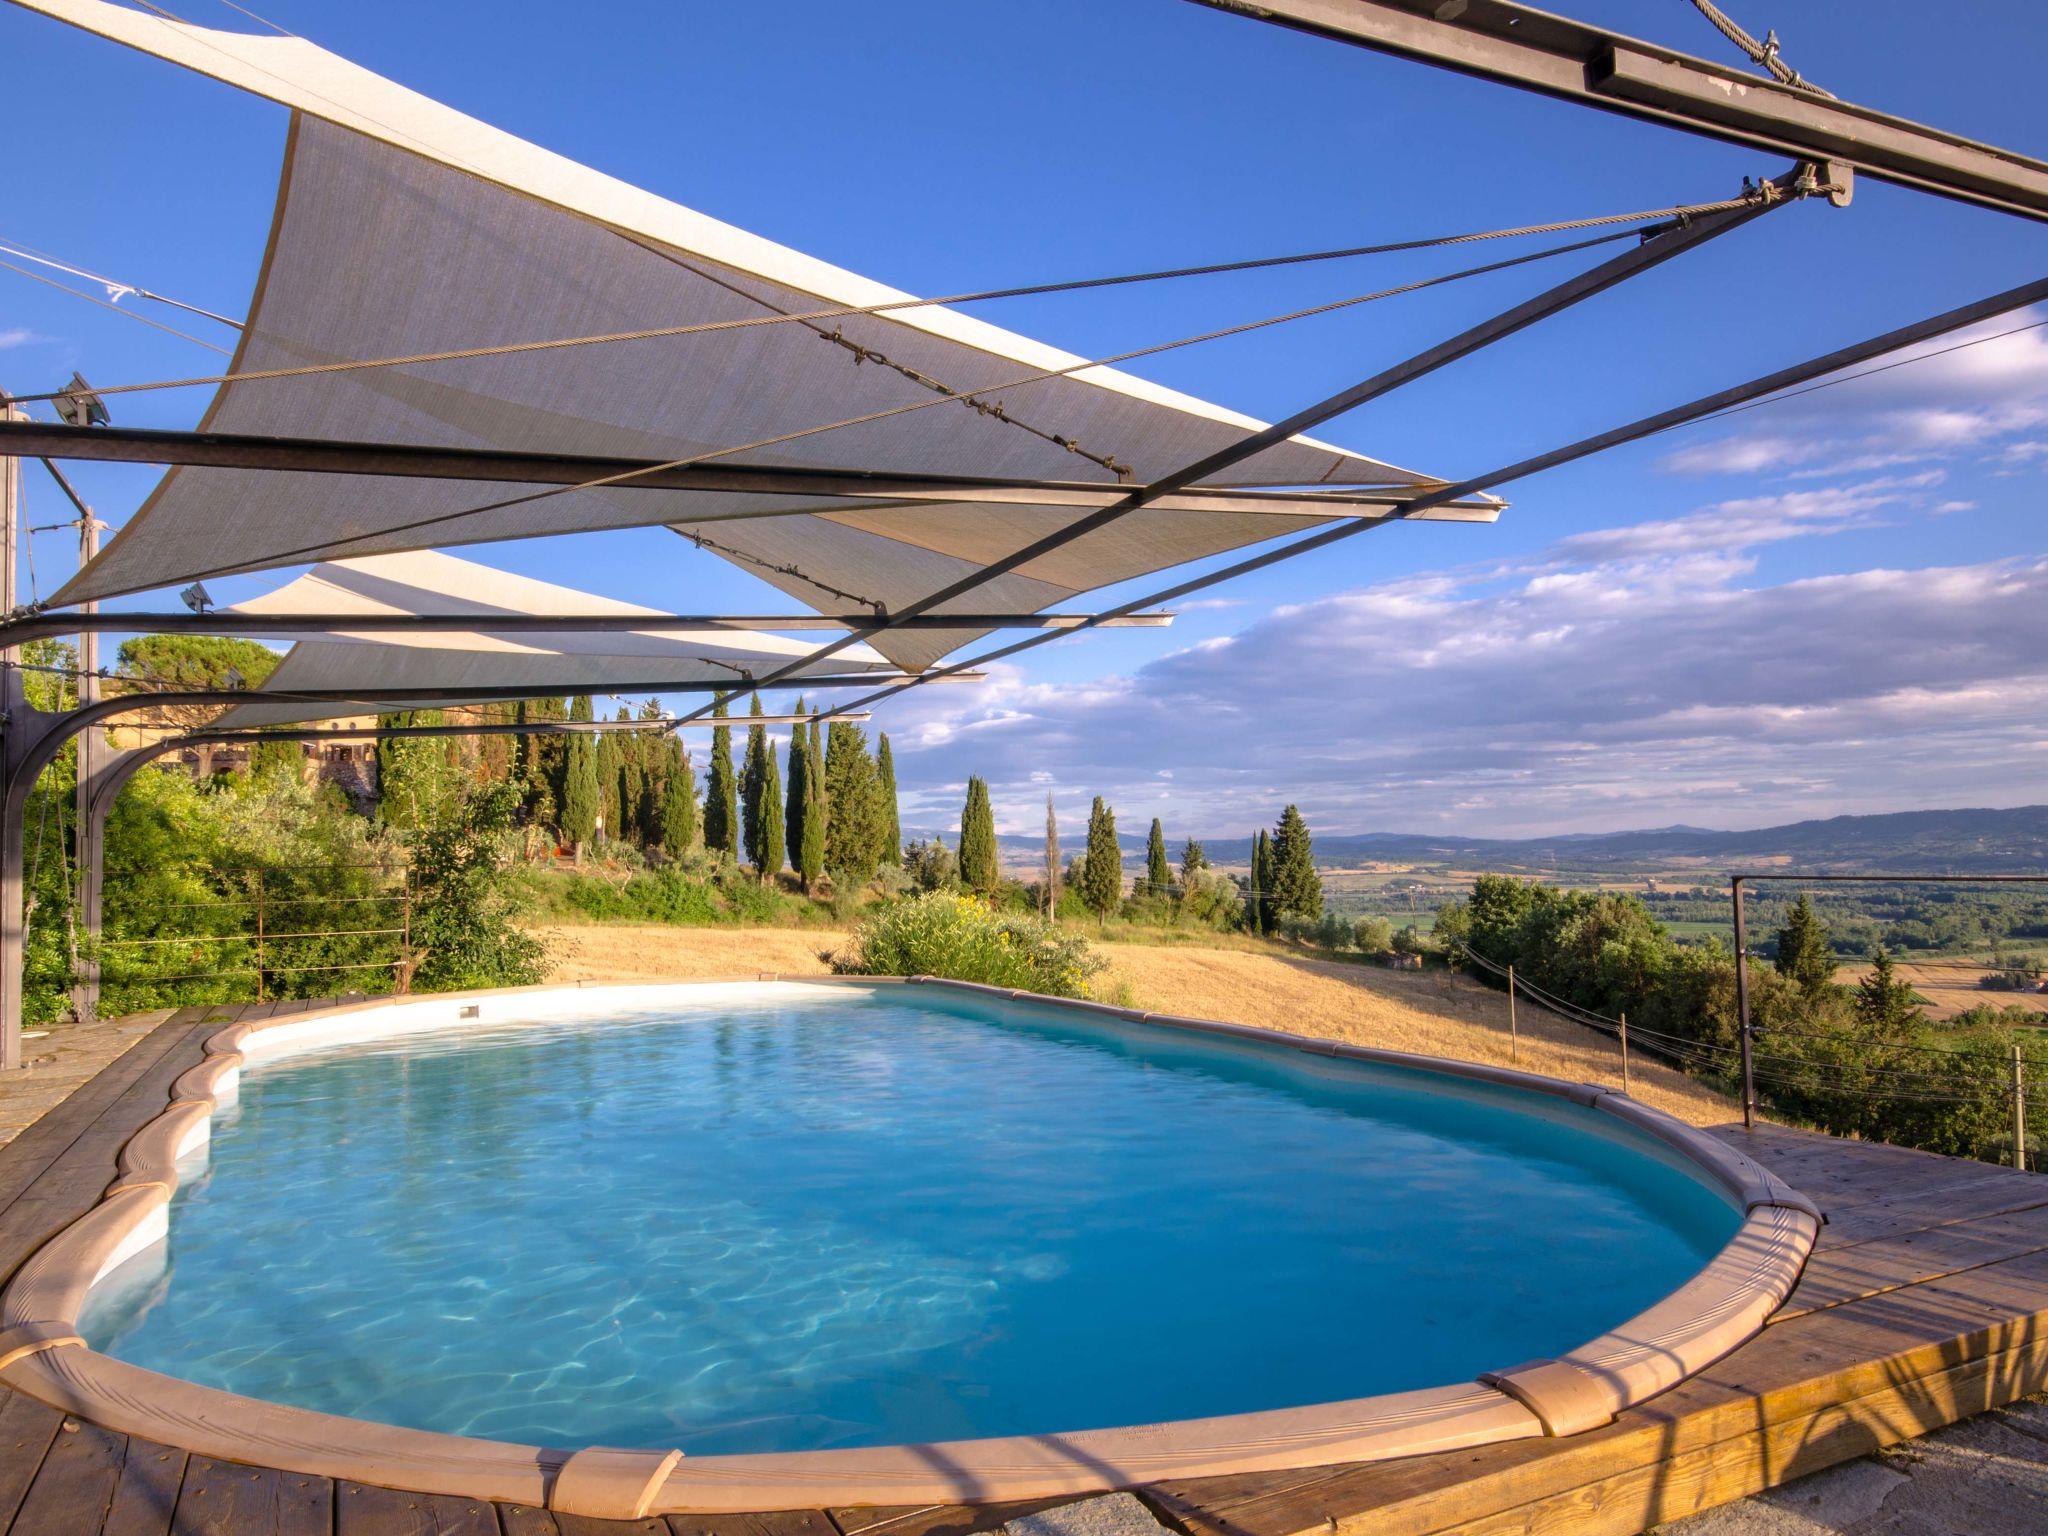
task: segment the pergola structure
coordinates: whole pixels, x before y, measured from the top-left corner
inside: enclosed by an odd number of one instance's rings
[[[341,699],[510,697],[505,647],[551,634],[559,666],[648,692],[714,691],[715,681],[652,675],[658,655],[619,652],[617,636],[837,628],[822,645],[764,647],[742,687],[865,688],[836,715],[1092,626],[1157,621],[1150,610],[1207,586],[1402,520],[1492,521],[1510,482],[1791,388],[2048,297],[2048,281],[2028,284],[1460,481],[1413,472],[1305,436],[1331,420],[1800,200],[1848,205],[1858,173],[2028,217],[2048,219],[2048,165],[1825,96],[1744,37],[1768,76],[1734,70],[1499,0],[1197,0],[1217,8],[1791,157],[1787,171],[1716,200],[1634,217],[1636,228],[1431,281],[1492,271],[1633,235],[1635,244],[1270,426],[1147,383],[1114,363],[1303,316],[1308,310],[1102,360],[1063,353],[749,235],[512,138],[293,37],[222,32],[96,0],[13,2],[288,106],[293,115],[278,203],[256,296],[231,361],[219,374],[101,389],[213,388],[193,433],[0,420],[0,454],[161,462],[173,467],[116,538],[44,607],[0,622],[0,645],[91,627],[314,635],[290,699],[189,695],[235,706],[244,722],[302,720]],[[814,609],[816,620],[507,612],[461,655],[481,681],[429,677],[415,645],[381,691],[362,671],[407,617],[335,608],[206,616],[61,614],[54,609],[223,575],[486,541],[662,525]],[[12,1053],[18,994],[20,803],[57,741],[137,700],[90,703],[59,724],[24,711],[16,685],[4,740],[8,796],[1,827],[0,1008]],[[1074,595],[1256,545],[1263,549],[1100,614],[1045,613]],[[1030,633],[963,661],[945,659],[994,630]],[[28,398],[83,406],[72,387]]]

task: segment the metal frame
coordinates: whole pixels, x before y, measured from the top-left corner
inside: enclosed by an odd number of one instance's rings
[[[60,635],[106,632],[260,636],[443,632],[501,634],[573,632],[646,634],[674,631],[721,630],[752,632],[798,632],[853,628],[872,621],[873,614],[742,615],[593,615],[344,613],[267,615],[229,610],[198,613],[65,611],[28,613],[0,621],[0,649]],[[1170,627],[1174,613],[1133,613],[1109,621],[1087,614],[954,613],[918,616],[903,627],[923,630],[968,629],[1070,630],[1097,626],[1151,628]]]
[[[1308,431],[1496,343],[1802,197],[1817,185],[1813,168],[1801,165],[1779,180],[1762,184],[1740,208],[1674,221],[1647,235],[1638,246],[1564,281],[1421,352],[1415,354],[1149,484],[1131,489],[1111,504],[986,565],[914,603],[819,648],[764,680],[771,682],[952,601],[1157,501],[1224,472],[1278,443]],[[1345,525],[1360,530],[1452,504],[1471,494],[1469,483],[1423,496],[1399,498],[1377,517]]]
[[[1882,181],[2036,220],[2048,220],[2048,163],[1879,111],[1505,0],[1193,0],[1197,4],[1574,103],[1749,147],[1842,165]],[[1839,201],[1847,201],[1847,178],[1831,178]]]

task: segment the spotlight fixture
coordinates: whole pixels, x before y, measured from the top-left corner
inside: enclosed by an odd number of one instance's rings
[[[185,605],[195,613],[203,615],[214,603],[203,582],[196,582],[179,592],[179,596]]]
[[[52,402],[60,417],[69,425],[75,427],[89,427],[107,425],[111,419],[103,399],[92,391],[79,372],[75,371],[63,391],[55,396]]]

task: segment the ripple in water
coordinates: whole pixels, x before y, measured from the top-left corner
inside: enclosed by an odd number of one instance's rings
[[[1431,1080],[1136,1026],[1075,1024],[1053,1011],[896,989],[683,1002],[663,1015],[482,1027],[323,1051],[247,1073],[238,1105],[216,1124],[210,1169],[175,1198],[167,1275],[144,1259],[96,1291],[85,1321],[91,1343],[126,1361],[252,1396],[427,1429],[549,1444],[673,1445],[698,1455],[1077,1429],[1286,1406],[1445,1383],[1582,1343],[1677,1287],[1735,1230],[1737,1215],[1702,1184],[1576,1110],[1521,1113],[1522,1096],[1433,1092]]]

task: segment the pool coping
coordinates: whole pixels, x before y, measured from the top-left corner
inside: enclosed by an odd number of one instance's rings
[[[595,982],[356,1001],[218,1031],[205,1042],[205,1059],[173,1083],[168,1107],[123,1144],[116,1177],[99,1204],[39,1248],[0,1295],[0,1381],[99,1425],[225,1459],[423,1492],[502,1500],[602,1518],[859,1505],[911,1505],[1062,1496],[1199,1476],[1381,1460],[1592,1429],[1712,1363],[1757,1333],[1795,1285],[1818,1234],[1819,1211],[1774,1174],[1719,1140],[1607,1087],[1232,1024],[930,978],[752,975],[681,982]],[[75,1326],[91,1285],[165,1236],[180,1160],[201,1152],[215,1111],[233,1102],[244,1063],[292,1049],[474,1022],[483,1003],[605,991],[689,989],[758,982],[867,988],[920,984],[1531,1091],[1607,1113],[1691,1163],[1744,1211],[1737,1233],[1693,1279],[1633,1319],[1558,1358],[1511,1365],[1467,1383],[1306,1407],[1089,1431],[908,1446],[688,1458],[675,1451],[546,1448],[411,1430],[245,1398],[128,1365],[87,1348]],[[415,1016],[394,1029],[393,1009]]]

